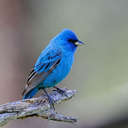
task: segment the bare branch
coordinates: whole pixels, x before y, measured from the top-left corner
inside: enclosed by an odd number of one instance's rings
[[[0,105],[0,127],[9,122],[7,121],[18,119],[22,119],[35,116],[40,117],[44,119],[48,119],[50,120],[66,122],[73,123],[77,121],[77,119],[73,117],[67,116],[65,116],[56,112],[55,111],[50,109],[50,105],[49,104],[46,96],[45,95],[37,98],[28,99],[24,100],[20,100],[15,102],[11,102],[6,104]],[[56,91],[52,91],[50,94],[50,95],[53,99],[55,103],[56,104],[57,104],[70,99],[75,95],[76,91],[77,90],[70,90],[64,89],[65,91],[65,95],[62,95]]]

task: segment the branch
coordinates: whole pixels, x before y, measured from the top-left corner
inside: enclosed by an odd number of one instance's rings
[[[20,100],[15,102],[11,102],[6,104],[0,105],[0,127],[9,122],[7,121],[18,119],[22,119],[35,116],[40,117],[44,119],[47,119],[57,121],[67,122],[72,123],[77,122],[77,119],[73,117],[67,116],[65,116],[56,112],[55,111],[50,109],[50,105],[49,104],[46,96],[44,95],[37,98],[28,99],[24,100]],[[62,95],[56,91],[52,91],[49,95],[53,98],[55,104],[57,104],[70,99],[75,95],[76,91],[77,90],[70,90],[64,89],[65,91],[65,95]]]

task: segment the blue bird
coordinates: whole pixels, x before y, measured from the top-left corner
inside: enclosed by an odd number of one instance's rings
[[[54,87],[55,88],[61,93],[63,93],[63,90],[55,86],[56,85],[66,77],[70,71],[73,63],[74,61],[74,55],[77,48],[77,46],[84,44],[83,42],[79,40],[74,32],[68,29],[64,29],[52,39],[48,45],[41,53],[27,79],[27,83],[23,92],[23,99],[26,99],[31,98],[41,89],[43,89],[47,96],[51,107],[54,108],[53,100],[52,99],[49,95],[46,90],[46,88]]]

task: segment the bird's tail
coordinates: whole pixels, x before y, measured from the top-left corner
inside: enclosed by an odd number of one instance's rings
[[[38,92],[38,88],[32,88],[32,89],[28,91],[28,92],[23,95],[23,99],[27,99],[31,98]]]

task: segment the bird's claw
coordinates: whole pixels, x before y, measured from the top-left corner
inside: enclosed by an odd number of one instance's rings
[[[43,89],[47,97],[47,99],[50,105],[50,109],[54,110],[55,112],[54,101],[51,97],[47,92],[44,87]]]
[[[50,109],[53,109],[55,111],[54,103],[52,102],[50,102]]]
[[[48,101],[50,105],[50,109],[53,109],[55,112],[54,102],[52,98],[50,97],[48,97]]]
[[[56,91],[62,95],[66,96],[67,98],[68,96],[66,93],[66,91],[60,88],[56,87],[53,88],[57,89],[52,91]]]

